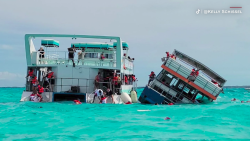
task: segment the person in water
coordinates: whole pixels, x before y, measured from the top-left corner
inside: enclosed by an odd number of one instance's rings
[[[236,101],[236,98],[234,98],[230,101]]]
[[[103,95],[103,91],[100,89],[96,89],[95,92],[93,100],[92,104],[93,103],[94,103],[95,99],[96,95],[100,101],[101,99],[99,98]]]
[[[78,99],[73,101],[75,102],[73,103],[78,104],[82,104],[80,101],[80,99]]]
[[[154,80],[156,75],[155,74],[152,70],[151,73],[149,76],[148,86],[149,86],[150,82]]]

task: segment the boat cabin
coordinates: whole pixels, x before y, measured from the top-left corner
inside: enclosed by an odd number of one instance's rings
[[[223,90],[223,87],[226,81],[226,80],[209,68],[198,61],[183,53],[176,50],[171,54],[176,57],[166,57],[162,58],[163,63],[161,72],[157,75],[155,79],[144,89],[139,99],[140,103],[147,103],[154,104],[156,103],[160,104],[179,103],[202,103],[215,100]],[[195,70],[199,73],[195,73],[194,69]]]

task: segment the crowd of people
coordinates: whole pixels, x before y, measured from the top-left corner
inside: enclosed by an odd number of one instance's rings
[[[31,91],[32,89],[32,94],[30,96],[30,101],[37,102],[41,102],[42,100],[42,93],[46,91],[51,91],[51,86],[50,88],[51,81],[54,77],[54,72],[53,72],[49,69],[46,75],[42,77],[44,78],[42,79],[45,79],[44,83],[45,82],[43,86],[41,86],[37,78],[37,77],[34,72],[34,69],[30,68],[27,76],[25,77],[29,80],[27,81],[30,82],[30,86],[29,87]]]
[[[135,76],[136,75],[130,74],[132,75],[124,75],[124,79],[121,78],[120,74],[115,74],[114,72],[113,76],[111,76],[107,75],[107,76],[103,78],[102,79],[101,74],[99,71],[95,78],[94,82],[95,86],[95,90],[96,89],[100,87],[100,83],[111,83],[114,88],[120,88],[121,85],[133,85],[134,82],[138,80],[137,79]],[[124,83],[121,81],[124,80]],[[110,85],[105,85],[108,86]]]

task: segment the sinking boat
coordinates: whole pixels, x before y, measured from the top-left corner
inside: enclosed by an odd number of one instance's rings
[[[130,94],[131,90],[136,90],[136,81],[131,83],[125,84],[125,76],[132,75],[134,74],[134,58],[129,58],[128,53],[129,47],[127,43],[122,41],[120,37],[110,36],[79,35],[54,34],[25,34],[25,46],[27,65],[27,75],[30,69],[32,69],[31,75],[26,80],[26,87],[22,94],[21,101],[29,101],[33,89],[32,80],[36,78],[38,82],[45,90],[42,94],[43,102],[70,101],[78,99],[82,102],[92,103],[92,100],[94,96],[95,86],[95,78],[99,72],[102,79],[98,84],[98,88],[104,91],[108,88],[115,92],[114,99],[115,103],[124,103],[121,98],[120,93],[126,93]],[[114,74],[120,75],[121,81],[116,87],[112,80]],[[105,40],[105,42],[76,42],[81,39],[89,40],[90,39]],[[35,48],[34,39],[37,41],[41,41],[41,45],[44,49],[44,51],[39,51],[37,45]],[[94,103],[99,103],[100,99],[96,98]],[[54,76],[53,77],[49,77],[48,73]],[[106,102],[111,103],[111,98]],[[74,54],[73,48],[77,49]],[[46,53],[43,55],[39,54],[42,52]],[[60,44],[61,41],[66,44]]]
[[[162,70],[154,79],[150,84],[145,87],[139,99],[140,102],[146,104],[179,104],[183,103],[190,104],[207,103],[217,99],[220,93],[223,92],[223,87],[226,82],[227,81],[215,72],[203,64],[189,56],[177,50],[173,50],[175,51],[171,54],[176,57],[166,57],[162,58],[163,63],[161,66]],[[195,68],[199,73],[198,75],[194,75]]]

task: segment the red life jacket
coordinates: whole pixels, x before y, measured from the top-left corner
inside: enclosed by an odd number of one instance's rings
[[[41,88],[39,84],[38,88],[38,92],[41,93],[45,92],[44,91],[44,88],[42,86]]]
[[[196,71],[195,74],[196,78],[199,74],[199,71]]]
[[[53,73],[55,72],[52,72],[48,73],[47,79],[48,78],[52,78],[53,77]]]
[[[174,59],[175,59],[175,57],[173,53],[170,57]]]
[[[133,75],[132,77],[134,82],[136,79]]]
[[[118,83],[118,77],[113,77],[113,81],[115,84],[116,86]]]
[[[74,100],[75,103],[78,104],[83,104],[78,100]]]
[[[190,74],[191,76],[195,76],[195,70],[193,68],[192,71]]]
[[[28,76],[33,76],[33,74],[34,70],[28,72]]]
[[[165,53],[167,54],[167,57],[171,57],[170,56],[169,52]]]
[[[128,83],[128,79],[126,75],[125,78],[125,83]]]
[[[33,83],[31,84],[35,84],[37,80],[37,79],[36,75],[32,80],[31,82]]]

